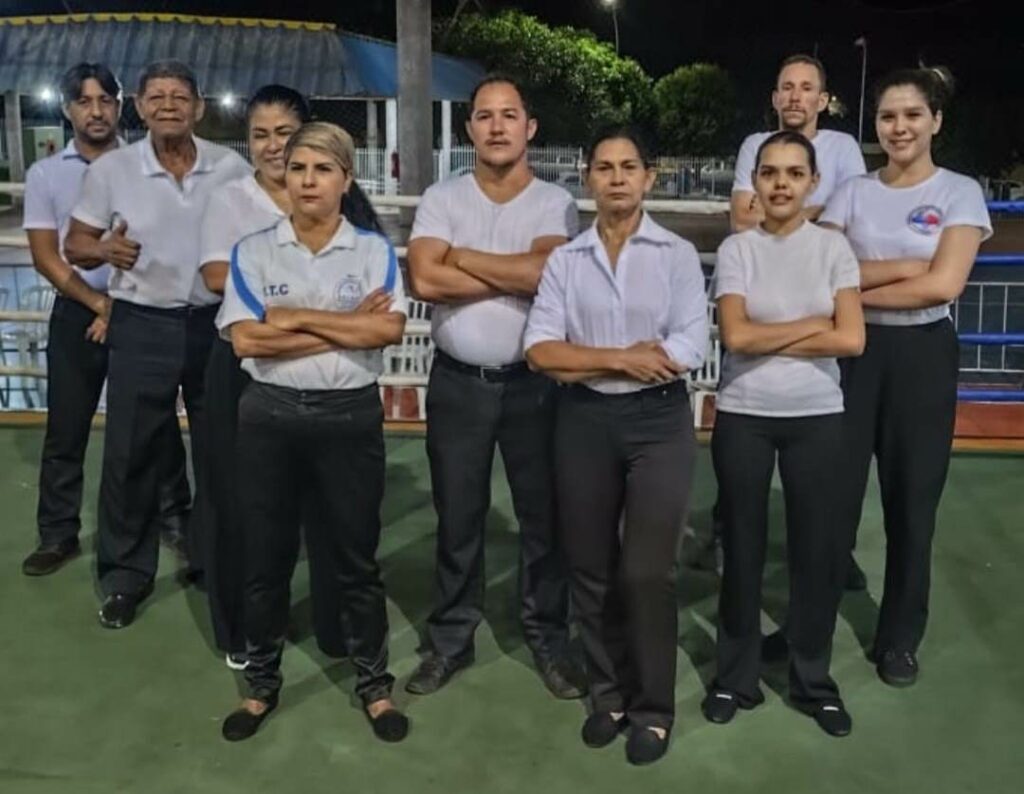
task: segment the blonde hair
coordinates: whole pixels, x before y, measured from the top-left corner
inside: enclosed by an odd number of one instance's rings
[[[290,161],[295,149],[301,147],[313,150],[331,157],[350,175],[354,177],[355,145],[351,135],[340,126],[327,122],[315,121],[304,124],[291,136],[286,145],[284,155],[286,162]]]

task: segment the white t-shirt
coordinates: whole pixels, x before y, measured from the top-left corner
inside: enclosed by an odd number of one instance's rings
[[[939,167],[931,177],[912,187],[896,188],[885,185],[876,172],[852,180],[841,187],[829,202],[818,222],[832,224],[844,231],[858,259],[864,261],[907,258],[929,260],[934,257],[943,230],[953,226],[974,226],[983,230],[983,240],[991,236],[992,226],[981,187],[974,179]],[[922,309],[864,309],[867,323],[883,325],[919,325],[937,321],[949,316],[949,305],[944,304]]]
[[[141,244],[139,258],[131,270],[116,270],[110,277],[109,292],[116,299],[158,308],[177,308],[192,305],[209,305],[219,302],[219,296],[207,290],[199,273],[200,255],[200,228],[209,197],[220,185],[249,174],[252,170],[246,161],[229,148],[193,137],[197,152],[196,163],[180,184],[158,161],[148,134],[144,140],[103,155],[87,170],[79,199],[72,213],[74,218],[94,228],[112,229],[127,221],[127,236]]]
[[[23,229],[28,230],[53,230],[57,232],[59,249],[63,257],[64,242],[70,223],[72,211],[78,199],[82,181],[90,163],[78,153],[73,139],[63,150],[33,164],[27,172],[24,199]],[[93,269],[74,268],[78,274],[92,289],[106,294],[111,267],[105,264]]]
[[[211,262],[229,262],[233,246],[244,237],[275,225],[286,216],[256,180],[255,176],[251,174],[219,186],[210,196],[202,222],[199,266]]]
[[[754,322],[767,323],[789,322],[814,316],[833,316],[835,295],[841,289],[859,287],[859,264],[843,235],[807,222],[786,237],[775,236],[757,227],[728,237],[719,248],[715,274],[717,299],[726,294],[744,295],[747,315]],[[836,357],[808,357],[736,354],[726,353],[715,408],[720,411],[774,417],[794,417],[842,413],[844,406]]]
[[[807,207],[824,206],[837,188],[851,178],[865,173],[864,160],[858,143],[852,136],[835,130],[819,129],[811,142],[815,150],[820,179],[818,186],[805,202]],[[774,132],[761,132],[749,135],[743,142],[736,160],[733,192],[744,191],[753,192],[752,177],[758,148]]]
[[[516,254],[528,252],[536,238],[551,236],[574,237],[578,229],[578,216],[575,201],[565,189],[535,178],[513,199],[502,204],[495,203],[483,193],[471,172],[428,187],[419,204],[410,238],[438,238],[455,247],[465,247],[493,254]],[[524,360],[522,340],[531,303],[531,299],[515,296],[502,296],[468,303],[435,305],[432,315],[432,335],[437,346],[447,354],[463,362],[478,366],[500,366]]]
[[[222,307],[216,320],[223,338],[230,339],[230,325],[245,320],[263,321],[267,306],[275,306],[332,311],[353,311],[370,291],[383,287],[393,294],[392,311],[408,312],[402,276],[394,249],[386,237],[375,232],[359,229],[345,220],[325,247],[315,254],[298,241],[290,220],[285,217],[275,225],[244,238],[234,248]],[[242,359],[242,366],[256,381],[301,390],[332,390],[361,388],[376,382],[383,369],[382,350],[333,350],[308,356],[251,358]]]

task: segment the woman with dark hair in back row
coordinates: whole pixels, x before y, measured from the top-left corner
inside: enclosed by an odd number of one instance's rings
[[[859,523],[872,455],[876,458],[886,537],[885,581],[872,653],[879,677],[891,686],[910,686],[918,675],[917,651],[927,622],[932,544],[938,507],[948,471],[956,412],[959,346],[948,307],[963,291],[981,242],[993,233],[981,186],[973,179],[935,165],[931,146],[943,123],[943,107],[949,93],[949,77],[937,69],[907,69],[888,74],[876,87],[876,132],[888,163],[876,172],[849,180],[831,197],[819,222],[844,231],[859,261],[867,343],[863,356],[843,362],[843,383],[846,407],[844,494],[840,518],[852,544]]]
[[[210,443],[207,447],[209,482],[203,507],[205,576],[216,643],[231,669],[244,669],[247,662],[242,625],[244,531],[236,499],[235,452],[238,400],[249,379],[228,341],[217,338],[214,342],[206,371],[207,407],[210,418]],[[232,247],[242,238],[272,226],[291,213],[292,204],[285,181],[284,150],[291,135],[312,118],[309,104],[299,92],[281,85],[267,85],[258,90],[246,105],[246,117],[252,174],[221,186],[210,198],[201,232],[201,275],[208,289],[223,295]],[[344,634],[341,628],[339,594],[333,569],[323,567],[328,556],[318,552],[309,554],[313,630],[322,652],[335,657],[347,656]],[[354,222],[380,232],[379,226],[357,184],[351,185],[350,196],[360,194]],[[307,544],[318,542],[315,533],[307,537]]]

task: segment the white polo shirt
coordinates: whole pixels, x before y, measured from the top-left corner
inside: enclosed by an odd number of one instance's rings
[[[525,349],[544,341],[566,341],[583,346],[625,348],[639,341],[660,340],[669,358],[693,371],[702,365],[708,348],[707,298],[698,252],[692,244],[657,224],[645,213],[637,231],[628,239],[613,270],[595,224],[576,239],[554,250],[547,263],[530,313],[524,340]],[[611,395],[644,389],[650,385],[626,378],[597,378],[585,382],[588,387]]]
[[[983,241],[992,235],[992,225],[980,184],[974,179],[939,167],[932,176],[915,186],[903,188],[890,187],[882,182],[877,172],[854,179],[842,186],[829,202],[818,222],[831,224],[844,231],[859,261],[910,258],[930,261],[935,256],[943,230],[955,226],[972,226],[981,229]],[[917,325],[931,323],[949,316],[949,304],[943,304],[921,309],[865,309],[865,322],[882,325]]]
[[[828,129],[819,129],[811,140],[815,150],[820,179],[818,186],[805,202],[808,207],[824,206],[835,190],[850,178],[864,174],[866,170],[860,146],[850,134]],[[758,147],[775,132],[760,132],[749,135],[743,142],[736,160],[733,192],[754,192],[752,177]]]
[[[78,199],[83,179],[90,164],[78,151],[73,138],[63,150],[33,164],[27,172],[24,199],[23,229],[28,230],[54,230],[58,232],[59,250],[63,257],[64,241],[70,222],[72,211]],[[94,269],[88,270],[75,267],[76,272],[94,290],[106,293],[111,269],[110,265],[102,265]]]
[[[131,270],[115,270],[110,279],[110,295],[117,299],[151,307],[170,308],[218,303],[220,297],[206,289],[199,274],[200,254],[200,228],[209,197],[218,186],[251,173],[249,164],[232,149],[193,137],[197,152],[196,162],[181,184],[159,163],[148,135],[145,139],[107,154],[87,170],[79,199],[72,213],[74,218],[94,228],[113,229],[123,220],[127,223],[127,236],[141,244],[140,256]]]
[[[223,338],[230,339],[230,325],[247,320],[263,321],[267,307],[274,306],[344,312],[352,311],[373,290],[383,287],[394,296],[392,310],[407,314],[407,302],[395,250],[384,235],[356,228],[345,219],[334,236],[316,255],[297,240],[291,221],[285,217],[274,226],[243,238],[232,251],[230,273],[226,286],[223,305],[216,322]],[[335,350],[299,357],[244,358],[241,365],[256,381],[301,390],[325,390],[356,389],[375,383],[383,370],[382,350]]]
[[[572,240],[578,229],[578,214],[574,198],[562,188],[535,178],[516,197],[505,203],[494,203],[480,188],[473,173],[469,173],[432,185],[423,195],[418,207],[410,239],[433,238],[442,240],[454,247],[463,247],[495,254],[519,254],[528,252],[536,239],[548,236],[562,236]],[[447,354],[463,362],[478,366],[502,366],[523,360],[523,336],[531,303],[531,299],[517,296],[501,296],[478,301],[435,305],[432,314],[432,334],[436,345]]]

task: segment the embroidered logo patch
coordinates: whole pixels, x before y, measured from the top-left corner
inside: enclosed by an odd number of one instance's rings
[[[940,233],[944,217],[941,209],[933,205],[925,205],[913,209],[908,216],[907,222],[911,229],[920,234],[930,236]]]
[[[345,311],[352,311],[360,304],[364,296],[361,281],[358,276],[346,276],[336,285],[334,293],[335,302],[339,308]]]

